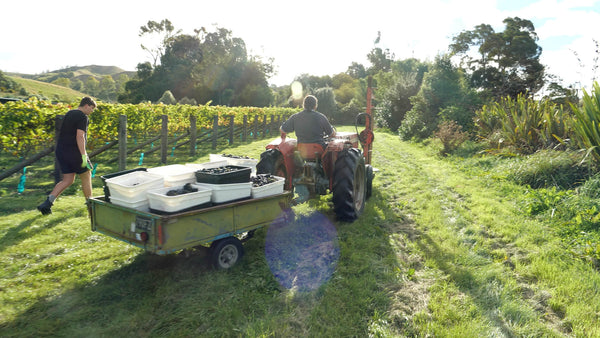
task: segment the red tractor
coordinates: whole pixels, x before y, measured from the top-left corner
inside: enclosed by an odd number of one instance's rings
[[[285,178],[285,188],[298,194],[297,202],[303,202],[315,196],[327,194],[331,191],[334,210],[339,220],[351,222],[358,218],[364,210],[365,200],[371,196],[374,173],[371,164],[371,147],[374,136],[372,131],[371,110],[370,102],[371,90],[369,85],[367,93],[367,112],[359,114],[356,118],[356,126],[360,117],[365,116],[365,128],[361,133],[343,132],[337,132],[335,137],[329,140],[325,149],[318,143],[298,143],[296,139],[286,138],[284,134],[267,145],[257,165],[257,174],[270,174]],[[364,152],[358,148],[359,140]]]

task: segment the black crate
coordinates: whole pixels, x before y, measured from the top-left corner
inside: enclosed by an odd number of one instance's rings
[[[126,170],[114,173],[108,174],[101,176],[105,197],[105,201],[108,202],[110,201],[110,192],[108,187],[106,184],[106,180],[109,179],[126,174],[133,172],[140,171],[147,171],[147,168],[143,167],[139,168],[138,168]]]
[[[241,166],[227,165],[221,167],[202,170],[196,171],[196,179],[198,183],[220,184],[225,184],[244,183],[250,181],[251,167]],[[215,169],[229,170],[228,172],[218,173],[214,173]]]

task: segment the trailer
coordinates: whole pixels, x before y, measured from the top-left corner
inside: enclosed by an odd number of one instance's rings
[[[209,247],[211,263],[218,269],[227,269],[236,264],[243,254],[242,237],[251,238],[255,230],[277,222],[285,222],[291,215],[290,205],[292,200],[292,193],[285,190],[281,193],[259,198],[251,198],[208,206],[188,211],[165,214],[140,210],[111,203],[104,197],[96,197],[89,199],[89,209],[91,221],[91,230],[125,242],[157,255],[165,255],[180,251],[201,247]]]

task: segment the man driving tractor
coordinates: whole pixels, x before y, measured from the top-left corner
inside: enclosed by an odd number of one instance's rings
[[[308,95],[304,98],[303,105],[303,111],[292,115],[289,119],[284,122],[280,128],[283,138],[286,132],[287,133],[295,132],[299,143],[319,143],[323,148],[322,152],[326,147],[325,137],[335,137],[335,131],[324,114],[317,111],[318,101],[316,97],[312,95]]]

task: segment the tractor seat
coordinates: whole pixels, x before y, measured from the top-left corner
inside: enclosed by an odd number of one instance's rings
[[[324,151],[324,150],[323,146],[317,143],[298,143],[297,146],[301,157],[305,160],[311,160],[313,161],[320,157]]]

